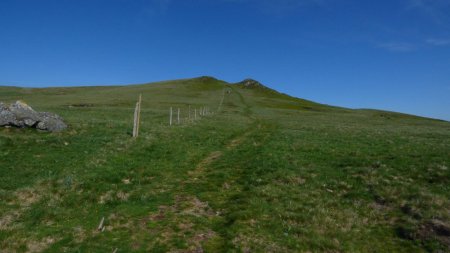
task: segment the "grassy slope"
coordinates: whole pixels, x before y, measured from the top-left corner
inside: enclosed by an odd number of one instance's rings
[[[121,252],[165,252],[169,250],[184,252],[202,249],[208,252],[288,252],[292,251],[413,252],[448,250],[449,240],[444,228],[450,224],[450,123],[387,112],[341,109],[292,98],[262,89],[248,89],[207,78],[200,78],[134,86],[35,89],[0,88],[0,101],[10,102],[21,98],[36,109],[56,112],[65,118],[71,127],[68,131],[56,134],[43,133],[22,129],[0,129],[0,247],[6,251],[91,252],[112,252],[116,247]],[[182,118],[187,116],[188,104],[193,108],[207,105],[212,109],[217,109],[225,87],[232,92],[226,93],[222,111],[194,122],[168,127],[168,107],[181,108]],[[141,137],[137,140],[130,139],[132,115],[138,93],[143,93]],[[101,217],[105,217],[106,230],[99,233],[96,229]]]

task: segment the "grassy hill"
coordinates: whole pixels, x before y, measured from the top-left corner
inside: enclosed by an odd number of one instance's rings
[[[63,133],[44,133],[29,129],[0,128],[0,248],[2,252],[114,252],[196,252],[442,252],[450,250],[450,123],[402,114],[371,110],[354,110],[324,105],[278,93],[267,88],[228,83],[208,77],[127,86],[29,89],[22,88],[0,87],[0,101],[12,102],[21,98],[36,110],[55,112],[62,116],[70,128]],[[143,96],[140,137],[136,140],[131,137],[134,106],[139,94]],[[193,117],[194,109],[208,106],[213,114],[191,121],[187,119],[189,106]],[[169,126],[169,107],[180,108],[182,123]],[[104,231],[96,229],[104,217]]]

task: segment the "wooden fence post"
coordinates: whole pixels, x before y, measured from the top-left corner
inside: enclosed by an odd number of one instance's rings
[[[177,124],[180,124],[180,108],[178,108],[177,119]]]
[[[219,104],[218,109],[217,111],[220,112],[221,110],[222,105],[224,101],[226,91],[224,87],[223,94],[223,95]]]
[[[133,137],[136,138],[138,137],[139,133],[140,118],[140,114],[141,104],[142,96],[140,93],[138,102],[136,104],[134,115],[133,133]]]
[[[134,139],[135,138],[138,136],[136,136],[137,132],[137,121],[138,107],[138,103],[137,101],[135,108],[134,115],[133,127],[133,131],[132,135]]]

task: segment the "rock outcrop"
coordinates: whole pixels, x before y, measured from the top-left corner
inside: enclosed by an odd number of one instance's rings
[[[9,126],[22,128],[25,127],[29,127],[36,128],[40,130],[48,131],[53,132],[58,132],[68,128],[61,117],[53,113],[45,112],[37,112],[28,105],[22,101],[17,101],[9,106],[7,106],[0,101],[0,126]]]
[[[253,79],[246,79],[242,81],[234,84],[242,88],[255,90],[260,91],[267,93],[280,94],[277,91],[272,89]]]
[[[10,111],[6,105],[0,102],[0,126],[10,125],[10,124],[15,125],[19,124],[18,123],[14,114]]]
[[[252,88],[265,87],[265,86],[261,84],[261,83],[255,80],[251,79],[246,79],[238,83],[239,84],[245,87],[246,88]]]

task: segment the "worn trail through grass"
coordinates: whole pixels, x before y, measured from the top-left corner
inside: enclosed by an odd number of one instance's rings
[[[226,246],[231,243],[224,236],[222,229],[217,229],[217,227],[226,227],[225,217],[226,211],[221,209],[217,210],[210,206],[209,201],[202,198],[203,191],[202,186],[207,179],[207,176],[211,169],[211,165],[221,163],[221,159],[224,154],[231,152],[239,147],[246,139],[250,135],[256,130],[253,122],[250,126],[238,135],[225,142],[221,148],[210,152],[191,170],[187,172],[188,178],[182,182],[174,191],[179,193],[174,196],[174,202],[171,206],[162,205],[158,207],[158,211],[150,216],[151,221],[163,224],[171,224],[179,230],[177,233],[181,233],[187,238],[185,247],[190,251],[201,252],[205,249],[217,250],[221,248],[224,250]],[[166,238],[172,238],[175,232],[171,229],[166,228],[161,232],[159,237],[162,242],[168,243]],[[209,187],[207,191],[216,192],[222,194],[231,186],[226,184],[213,187]],[[249,109],[243,116],[250,118]],[[239,101],[244,102],[241,95]]]
[[[388,112],[339,108],[290,97],[260,86],[233,85],[211,78],[199,78],[135,86],[37,89],[8,89],[0,94],[0,101],[12,102],[20,98],[39,109],[59,113],[70,125],[68,132],[48,134],[22,129],[0,129],[0,252],[107,252],[182,252],[445,252],[449,250],[448,232],[450,228],[450,159],[450,125],[445,122]],[[181,109],[188,116],[187,108],[218,108],[219,112],[197,121],[168,127],[167,114],[170,106]],[[131,140],[132,114],[136,97],[143,93],[142,124],[139,139]],[[104,232],[96,229],[104,217]],[[86,107],[69,106],[79,104],[90,105]]]

